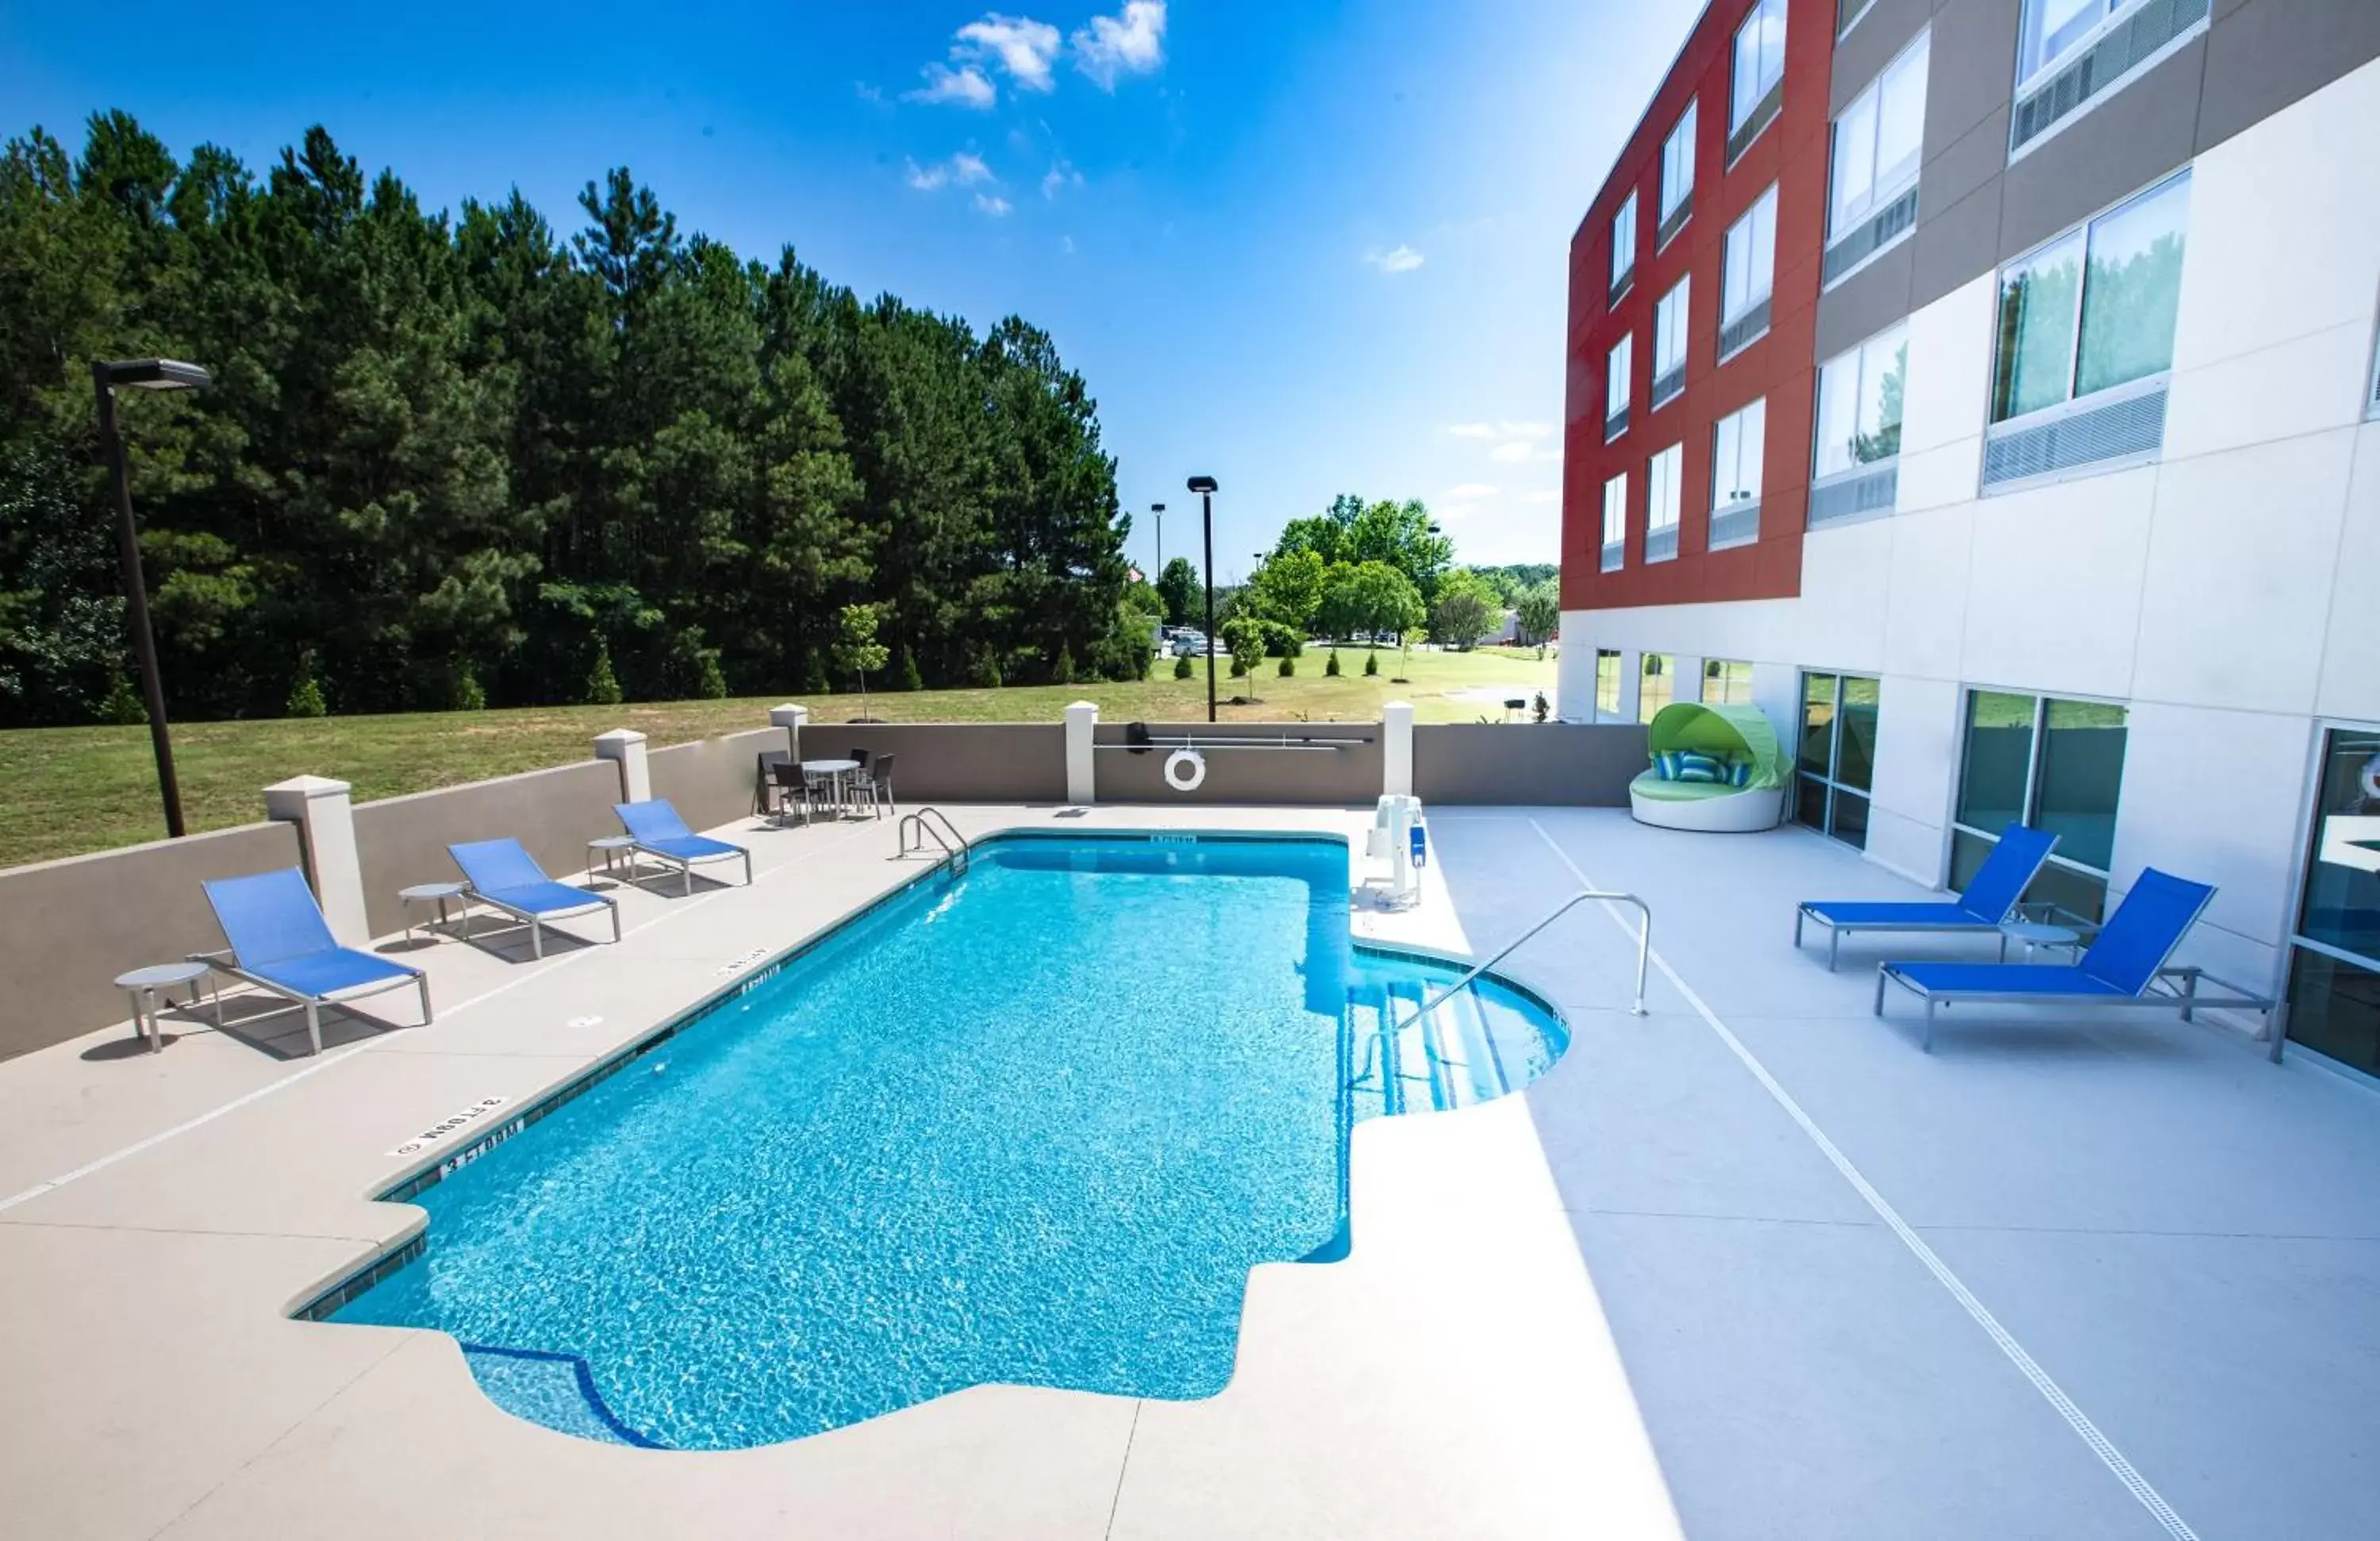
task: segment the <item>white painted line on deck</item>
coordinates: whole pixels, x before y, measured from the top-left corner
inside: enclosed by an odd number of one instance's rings
[[[382,1045],[375,1037],[313,1059],[303,1068],[192,1118],[0,1200],[2,1213],[196,1130]],[[539,965],[438,1013],[437,1021],[444,1021],[582,959],[601,954],[599,943]],[[622,940],[664,924],[737,890],[722,888],[696,899],[678,903],[657,916],[624,930]],[[820,853],[851,842],[872,831],[864,826],[812,850],[800,852],[756,874],[755,884]]]
[[[1869,1182],[1758,1060],[1656,949],[1650,955],[1655,966],[1877,1216],[1984,1331],[2155,1520],[2177,1541],[2200,1541],[2196,1535],[2154,1486],[2141,1474]],[[1584,888],[1598,887],[1535,818],[1529,824]],[[1633,940],[1635,933],[1614,905],[1604,904],[1605,912]]]

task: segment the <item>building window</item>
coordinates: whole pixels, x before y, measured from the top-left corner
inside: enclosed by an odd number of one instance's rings
[[[1646,652],[1641,658],[1638,721],[1648,724],[1661,709],[1671,703],[1673,693],[1675,661],[1672,654]]]
[[[1619,650],[1598,649],[1596,655],[1595,711],[1597,720],[1618,719],[1621,708],[1622,675],[1622,655]]]
[[[1613,219],[1610,285],[1610,297],[1615,300],[1626,290],[1632,278],[1636,245],[1636,194],[1632,190]]]
[[[1770,320],[1778,190],[1772,184],[1727,233],[1724,256],[1719,356],[1722,361],[1767,333]]]
[[[1757,538],[1766,425],[1766,406],[1764,397],[1720,419],[1714,427],[1712,474],[1712,500],[1708,547],[1713,550],[1746,542]]]
[[[1840,41],[1873,6],[1875,0],[1838,0],[1838,37]]]
[[[1973,689],[1968,706],[1951,850],[1951,886],[1961,891],[1982,865],[2004,827],[2015,821],[2058,836],[2058,845],[2026,897],[2095,921],[2104,909],[2128,734],[2126,707],[2116,704]]]
[[[1603,493],[1600,559],[1600,572],[1617,571],[1624,564],[1624,536],[1627,476],[1622,472],[1608,479],[1604,485]]]
[[[1648,564],[1669,560],[1676,555],[1681,506],[1681,487],[1682,468],[1682,444],[1673,444],[1652,456],[1648,466],[1648,504],[1645,560]]]
[[[1682,277],[1677,285],[1660,298],[1656,307],[1651,408],[1658,409],[1683,390],[1691,277]]]
[[[1821,366],[1809,522],[1813,526],[1870,514],[1890,512],[1897,491],[1897,456],[1900,442],[1907,359],[1906,324],[1895,327],[1831,359]]]
[[[1834,123],[1826,282],[1836,282],[1914,230],[1931,35],[1924,33],[1853,99]]]
[[[1991,412],[1984,479],[1989,485],[2092,466],[2152,457],[2162,447],[2166,382],[2171,362],[2188,222],[2190,178],[2186,171],[2009,265],[2001,273]]]
[[[2024,0],[2019,40],[2017,82],[2011,119],[2011,154],[2018,154],[2065,119],[2090,107],[2210,23],[2211,0]]]
[[[1659,222],[1657,231],[1657,249],[1665,246],[1690,218],[1694,183],[1695,134],[1698,115],[1696,103],[1691,100],[1662,148],[1659,179]]]
[[[1706,704],[1725,705],[1747,705],[1752,703],[1752,664],[1747,661],[1712,659],[1705,661],[1702,699]]]
[[[1609,443],[1625,431],[1628,426],[1633,354],[1633,333],[1622,336],[1607,356],[1607,403],[1605,418],[1606,443]]]
[[[1804,673],[1797,751],[1795,820],[1856,847],[1864,848],[1878,722],[1880,683],[1873,677]]]
[[[2301,900],[2291,940],[2286,1017],[2289,1038],[2368,1074],[2380,1074],[2380,731],[2341,728],[2325,734]]]
[[[1787,18],[1786,0],[1759,0],[1734,35],[1731,81],[1729,154],[1730,164],[1776,115],[1780,107]]]

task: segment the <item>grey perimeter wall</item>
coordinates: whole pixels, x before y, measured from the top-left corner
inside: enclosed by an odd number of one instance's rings
[[[110,984],[116,976],[148,965],[178,961],[193,951],[221,947],[222,940],[200,886],[204,880],[299,866],[300,849],[294,824],[262,823],[0,872],[0,1059],[66,1040],[131,1014],[126,996]]]
[[[200,887],[202,880],[302,865],[295,825],[265,823],[0,872],[0,1059],[48,1046],[129,1016],[128,1002],[109,982],[120,973],[224,945]],[[585,868],[588,840],[619,830],[611,806],[622,796],[616,766],[592,759],[545,770],[356,806],[355,825],[370,930],[383,936],[405,925],[398,889],[459,877],[444,847],[465,841],[513,835],[553,875],[566,879]],[[1212,745],[1205,783],[1194,794],[1175,793],[1160,775],[1169,748],[1125,753],[1126,724],[1100,724],[1094,756],[1100,802],[1370,807],[1384,784],[1383,725],[1360,723],[1148,723],[1153,738]],[[1626,781],[1645,765],[1645,729],[1631,724],[1462,725],[1415,729],[1415,790],[1427,803],[1626,805]],[[1065,799],[1064,728],[1054,724],[818,724],[802,734],[805,758],[847,758],[855,748],[891,760],[899,802],[1058,804]],[[731,823],[753,810],[759,757],[785,750],[782,731],[766,728],[650,752],[650,784],[698,830]],[[1348,741],[1309,749],[1229,748],[1287,739]]]
[[[1474,723],[1416,726],[1415,733],[1415,793],[1425,803],[1628,807],[1628,783],[1647,767],[1647,730],[1641,724],[1540,724],[1524,727]]]
[[[1093,736],[1096,795],[1099,802],[1219,804],[1247,803],[1301,806],[1369,806],[1380,795],[1383,781],[1382,724],[1376,722],[1330,723],[1146,723],[1149,737],[1168,746],[1135,754],[1128,748],[1128,724],[1101,722]],[[1206,780],[1194,793],[1177,792],[1164,781],[1163,764],[1184,738],[1195,740],[1206,763]]]

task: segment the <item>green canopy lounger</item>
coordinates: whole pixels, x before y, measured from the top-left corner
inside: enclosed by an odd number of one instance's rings
[[[1779,821],[1789,765],[1767,715],[1753,706],[1678,702],[1661,709],[1649,726],[1648,746],[1655,763],[1630,783],[1632,813],[1638,821],[1658,827],[1694,831],[1744,832],[1769,829]],[[1669,780],[1661,774],[1662,757],[1699,756],[1741,771],[1723,781]]]

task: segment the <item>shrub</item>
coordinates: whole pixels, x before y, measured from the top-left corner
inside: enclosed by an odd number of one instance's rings
[[[1543,724],[1548,719],[1549,712],[1549,704],[1547,697],[1541,689],[1535,694],[1533,708],[1534,722]]]
[[[897,681],[897,688],[904,691],[919,691],[925,687],[913,653],[905,648],[901,652]]]
[[[291,718],[322,718],[328,715],[327,705],[319,683],[314,676],[311,657],[301,658],[298,674],[291,688],[285,706],[285,716]]]
[[[970,655],[965,673],[965,681],[968,686],[982,688],[1000,688],[1003,683],[1002,672],[997,659],[990,648],[978,646]]]
[[[117,725],[131,725],[145,722],[147,716],[145,704],[140,694],[126,677],[117,676],[97,710],[100,722]]]
[[[613,670],[607,644],[599,642],[594,663],[585,686],[585,698],[587,704],[604,705],[619,705],[624,699],[624,693]]]
[[[1060,685],[1070,685],[1075,683],[1075,665],[1069,647],[1062,645],[1051,670],[1051,682]]]
[[[1325,673],[1327,676],[1336,677],[1342,674],[1342,665],[1338,650],[1334,646],[1330,652],[1326,661]]]
[[[1364,671],[1366,676],[1377,676],[1378,673],[1378,664],[1377,652],[1367,652]]]
[[[457,710],[484,710],[487,703],[485,692],[470,665],[466,662],[459,665],[454,679],[451,695],[451,708]]]
[[[1193,678],[1196,673],[1192,659],[1188,654],[1176,657],[1172,673],[1175,679],[1185,680]]]
[[[1231,678],[1241,678],[1246,676],[1249,671],[1246,661],[1240,655],[1234,653],[1231,660],[1228,673]]]
[[[1295,673],[1294,656],[1284,656],[1280,659],[1277,671],[1279,677],[1286,678],[1293,677]]]
[[[695,689],[697,698],[706,699],[724,699],[728,693],[727,685],[717,650],[705,649],[698,654]]]

